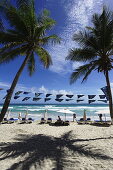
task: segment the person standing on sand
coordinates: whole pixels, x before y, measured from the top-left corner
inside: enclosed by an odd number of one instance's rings
[[[22,117],[21,116],[21,112],[19,112],[18,118],[20,121]]]
[[[74,112],[73,117],[73,123],[75,119],[76,121],[76,114]]]
[[[102,121],[102,114],[98,114],[100,121]]]

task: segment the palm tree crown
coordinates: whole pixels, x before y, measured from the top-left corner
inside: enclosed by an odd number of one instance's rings
[[[14,59],[20,55],[24,55],[30,53],[29,59],[27,65],[28,63],[28,69],[31,76],[34,71],[35,71],[35,59],[34,55],[36,54],[45,67],[48,68],[52,63],[51,57],[50,56],[48,52],[44,49],[44,45],[50,42],[57,43],[61,40],[55,35],[46,36],[47,32],[47,30],[51,29],[51,27],[53,27],[55,23],[55,21],[49,17],[49,14],[46,9],[41,15],[37,16],[35,10],[34,3],[35,2],[31,0],[27,1],[17,0],[17,5],[16,9],[13,5],[7,3],[7,4],[3,5],[3,3],[0,7],[2,14],[4,14],[6,18],[10,25],[9,29],[0,30],[0,43],[2,44],[2,48],[0,48],[0,63],[3,63],[8,62]]]
[[[76,61],[80,62],[85,63],[85,64],[75,69],[71,76],[71,83],[73,83],[79,78],[82,76],[83,76],[83,78],[82,82],[87,79],[89,75],[93,70],[97,70],[98,72],[102,72],[106,75],[106,71],[110,71],[113,67],[112,65],[113,59],[112,54],[113,56],[113,13],[104,7],[101,15],[97,14],[94,14],[92,19],[93,27],[86,27],[86,29],[85,31],[81,31],[77,34],[74,35],[73,40],[79,43],[80,47],[81,48],[75,48],[71,49],[67,58],[65,58],[72,61]]]

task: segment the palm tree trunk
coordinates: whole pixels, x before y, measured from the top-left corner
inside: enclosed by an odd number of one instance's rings
[[[112,94],[110,84],[108,71],[107,70],[105,74],[107,86],[108,88],[107,87],[108,91],[109,103],[109,107],[111,119],[111,123],[113,126],[113,107]]]
[[[0,120],[1,123],[6,113],[10,103],[11,99],[12,96],[17,83],[22,72],[28,60],[31,53],[30,53],[28,54],[27,54],[25,59],[24,60],[24,61],[21,66],[16,75],[8,92],[4,103],[3,106],[2,111],[1,109]]]

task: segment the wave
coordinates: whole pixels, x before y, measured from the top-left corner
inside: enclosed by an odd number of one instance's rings
[[[8,109],[13,109],[13,107],[8,107]],[[0,106],[0,109],[2,109],[2,106]]]

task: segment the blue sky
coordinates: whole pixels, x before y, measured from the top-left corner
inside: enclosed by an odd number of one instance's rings
[[[72,37],[74,33],[85,28],[85,26],[90,25],[92,14],[102,12],[102,7],[105,3],[106,5],[113,8],[113,1],[111,0],[72,0],[57,0],[59,1],[51,0],[41,0],[36,2],[36,6],[37,11],[41,11],[42,9],[47,8],[51,13],[51,17],[56,20],[57,24],[50,32],[56,34],[62,38],[61,44],[54,46],[50,45],[46,47],[51,56],[53,61],[53,65],[47,70],[43,68],[41,64],[37,62],[36,65],[36,71],[32,77],[29,77],[27,70],[27,68],[25,68],[20,78],[17,86],[15,92],[21,89],[25,91],[29,91],[31,92],[29,96],[33,97],[35,92],[40,92],[44,93],[41,98],[44,98],[46,93],[51,93],[54,95],[52,96],[53,100],[50,102],[54,103],[55,94],[75,94],[75,100],[77,94],[86,94],[85,100],[87,103],[87,94],[102,94],[100,88],[106,85],[104,75],[93,72],[89,78],[85,83],[81,84],[81,79],[72,85],[69,84],[69,79],[73,69],[77,68],[81,63],[70,63],[69,61],[65,61],[65,58],[68,54],[69,49],[73,47],[77,47],[76,43],[72,41]],[[0,92],[0,104],[4,101],[2,98],[6,94],[5,90],[9,88],[12,81],[22,62],[24,58],[21,57],[9,63],[4,65],[0,65],[0,88],[4,88],[4,90]],[[24,98],[24,94],[16,101],[12,97],[12,102],[22,102],[20,101]],[[113,72],[110,73],[111,86],[113,87]],[[31,103],[31,99],[27,102]],[[42,99],[39,103],[43,103]]]

